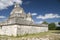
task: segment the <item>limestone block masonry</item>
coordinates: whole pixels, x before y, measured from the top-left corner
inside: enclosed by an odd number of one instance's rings
[[[40,27],[36,26],[38,27],[33,26],[29,26],[21,25],[9,25],[7,26],[3,26],[1,30],[0,28],[0,35],[6,35],[11,36],[15,36],[19,35],[20,37],[20,35],[29,34],[38,33],[43,32],[47,32],[48,31],[48,27]]]

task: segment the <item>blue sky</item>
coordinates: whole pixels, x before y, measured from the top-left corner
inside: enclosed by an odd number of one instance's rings
[[[21,7],[23,8],[26,13],[30,13],[29,12],[31,13],[33,18],[36,23],[40,23],[44,21],[47,21],[48,23],[55,22],[60,22],[60,4],[59,0],[19,0],[15,1],[17,0],[11,1],[5,0],[7,1],[0,1],[0,21],[2,21],[6,20],[9,16],[9,15],[12,10],[14,6],[13,3],[15,2],[19,2]],[[5,3],[4,5],[2,4]]]

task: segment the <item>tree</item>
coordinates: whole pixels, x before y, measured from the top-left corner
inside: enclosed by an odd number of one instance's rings
[[[48,24],[45,20],[42,24]]]
[[[60,21],[58,24],[60,25]]]
[[[60,27],[56,27],[56,30],[60,30]]]
[[[56,28],[56,27],[55,23],[50,23],[48,26],[49,30],[55,30]]]

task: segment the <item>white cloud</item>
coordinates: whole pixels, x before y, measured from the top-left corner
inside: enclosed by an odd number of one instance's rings
[[[32,13],[32,17],[33,16],[37,15],[37,13]]]
[[[56,18],[60,18],[60,15],[51,13],[50,14],[46,14],[43,16],[41,15],[37,16],[37,19],[49,19]]]
[[[42,21],[38,22],[35,23],[39,24],[42,24],[44,22]]]
[[[29,12],[27,13],[33,15],[31,16],[36,16],[37,14],[38,13],[33,13]]]
[[[59,27],[60,27],[59,23],[58,25],[59,22],[55,22],[56,26]]]
[[[7,17],[5,16],[0,16],[0,22],[6,21],[7,19]]]
[[[5,9],[9,6],[13,5],[15,1],[16,2],[22,4],[22,0],[0,0],[0,10],[3,9]]]
[[[0,18],[7,18],[4,16],[0,16]]]

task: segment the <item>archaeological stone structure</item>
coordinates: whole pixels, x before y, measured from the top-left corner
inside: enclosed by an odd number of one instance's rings
[[[15,3],[14,8],[11,12],[10,15],[7,20],[0,23],[0,35],[6,35],[11,36],[15,36],[20,35],[18,36],[26,34],[31,34],[43,32],[47,32],[48,30],[48,25],[46,24],[38,24],[34,23],[34,19],[33,21],[32,16],[29,12],[28,14],[24,12],[23,8],[21,7],[20,6],[18,3]]]

